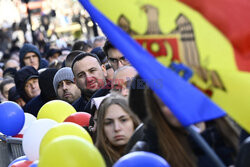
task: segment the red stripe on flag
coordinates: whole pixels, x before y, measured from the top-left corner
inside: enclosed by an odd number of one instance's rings
[[[238,69],[242,71],[246,71],[250,72],[250,4],[248,0],[236,0],[238,1],[232,0],[179,0],[182,2],[193,8],[199,12],[208,20],[220,30],[231,42],[234,48],[235,54],[235,58]]]

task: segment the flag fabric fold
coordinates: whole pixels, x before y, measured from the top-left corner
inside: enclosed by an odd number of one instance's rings
[[[174,72],[170,69],[166,67],[161,64],[126,33],[113,23],[100,12],[87,0],[79,0],[80,2],[89,13],[91,17],[101,28],[105,34],[114,46],[122,52],[123,54],[129,61],[137,70],[140,75],[154,91],[170,109],[177,118],[182,124],[184,126],[188,126],[192,124],[213,119],[221,117],[226,115],[224,111],[214,103],[205,95],[189,83],[184,80]]]

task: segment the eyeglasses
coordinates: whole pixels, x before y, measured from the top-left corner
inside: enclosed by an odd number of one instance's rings
[[[120,62],[124,65],[125,65],[129,64],[128,60],[124,57],[119,57],[121,58],[109,58],[110,63],[118,65],[118,62]]]
[[[111,68],[111,65],[108,63],[105,64],[106,70],[107,70]]]

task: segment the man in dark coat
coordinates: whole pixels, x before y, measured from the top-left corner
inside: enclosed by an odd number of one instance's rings
[[[63,100],[71,104],[75,101],[80,98],[81,94],[81,92],[79,88],[76,85],[74,81],[74,76],[72,71],[70,67],[64,67],[57,71],[57,72],[54,77],[53,82],[54,90],[60,100]]]
[[[57,98],[57,97],[53,87],[53,78],[57,71],[57,69],[47,69],[40,74],[39,75],[39,84],[41,91],[40,95],[39,95],[31,100],[27,103],[24,109],[24,111],[30,113],[36,117],[41,107],[46,103],[52,100],[58,99]]]
[[[15,75],[14,79],[16,87],[17,92],[18,92],[23,100],[27,103],[33,98],[39,95],[40,93],[40,88],[38,82],[38,76],[39,78],[38,72],[34,67],[30,66],[26,66],[22,68],[15,74]]]
[[[37,70],[48,67],[48,62],[44,59],[41,56],[40,52],[36,46],[31,44],[27,44],[27,43],[23,45],[24,46],[20,49],[19,56],[20,66],[21,68],[25,66],[32,66]]]
[[[104,87],[107,83],[105,78],[107,75],[106,70],[104,65],[102,65],[99,59],[95,54],[85,53],[80,53],[74,60],[72,64],[72,70],[74,74],[74,79],[82,94],[81,96],[73,105],[77,111],[84,111],[84,109],[87,103],[97,91]],[[99,96],[103,96],[106,94],[102,94]]]

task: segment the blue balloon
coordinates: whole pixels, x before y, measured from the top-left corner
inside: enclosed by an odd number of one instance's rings
[[[29,159],[25,156],[20,156],[22,157],[19,157],[12,161],[8,166],[9,167],[10,167],[15,163],[19,161],[27,160]]]
[[[161,157],[160,156],[153,153],[141,151],[137,151],[139,152],[135,152],[127,154],[122,157],[115,163],[113,167],[138,167],[142,166],[142,167],[146,166],[153,167],[170,167],[170,166],[166,161],[166,160]]]
[[[18,134],[21,130],[24,124],[25,118],[24,112],[22,108],[16,103],[9,101],[7,101],[0,104],[0,132],[8,136],[13,136]]]

